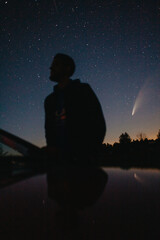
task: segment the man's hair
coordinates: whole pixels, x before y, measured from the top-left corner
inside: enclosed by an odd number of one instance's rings
[[[59,53],[57,53],[54,58],[59,59],[62,63],[63,65],[67,67],[68,66],[70,67],[70,71],[68,73],[69,77],[72,76],[75,71],[75,66],[76,68],[74,60],[69,56],[65,54]]]

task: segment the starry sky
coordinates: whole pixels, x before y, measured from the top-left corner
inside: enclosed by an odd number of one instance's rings
[[[116,0],[33,0],[2,0],[0,3],[0,22],[1,20],[0,48],[0,127],[41,147],[45,145],[44,120],[44,100],[47,95],[51,93],[54,85],[49,79],[49,68],[54,56],[57,52],[68,54],[75,60],[76,66],[76,71],[71,79],[79,78],[83,82],[88,82],[95,92],[101,104],[107,125],[107,131],[104,142],[112,144],[119,141],[119,136],[126,131],[132,139],[136,139],[138,134],[143,131],[149,139],[155,139],[160,127],[160,34],[160,2],[156,0],[132,0],[128,1]]]

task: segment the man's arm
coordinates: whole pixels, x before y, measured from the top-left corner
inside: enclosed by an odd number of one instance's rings
[[[53,97],[54,96],[50,95],[45,99],[44,105],[45,113],[45,134],[47,146],[43,147],[42,150],[49,158],[53,156],[56,161],[59,157],[59,150],[56,146],[55,139],[55,131],[54,126],[55,128],[54,121],[54,109],[53,105],[54,105]]]
[[[55,144],[55,128],[54,130],[55,126],[54,115],[53,100],[53,96],[51,95],[49,95],[45,100],[44,104],[45,114],[45,134],[47,146],[54,146]]]
[[[101,145],[104,139],[104,138],[106,131],[106,125],[101,106],[97,97],[89,85],[90,84],[82,84],[81,87],[81,112],[80,116],[81,120],[80,121],[81,123],[79,129],[79,133],[81,136],[81,142],[83,141],[84,146],[85,146],[92,149],[97,146]]]

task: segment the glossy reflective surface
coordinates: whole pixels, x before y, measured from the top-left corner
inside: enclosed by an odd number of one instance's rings
[[[136,169],[126,170],[115,168],[65,168],[56,167],[49,169],[46,173],[23,180],[4,188],[0,189],[0,239],[95,239],[160,239],[159,221],[160,217],[160,170],[140,170]]]

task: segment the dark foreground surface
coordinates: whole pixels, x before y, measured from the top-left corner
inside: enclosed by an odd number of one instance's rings
[[[18,170],[11,174],[8,173],[8,178],[1,175],[0,202],[0,239],[56,239],[114,239],[125,239],[129,240],[146,239],[160,239],[160,230],[159,226],[160,220],[160,170],[156,169],[131,169],[127,170],[118,168],[72,167],[50,167],[46,171],[36,174],[32,171],[26,171]]]

